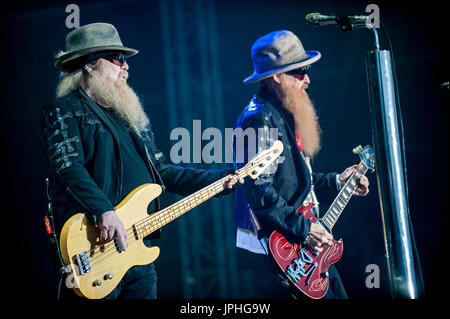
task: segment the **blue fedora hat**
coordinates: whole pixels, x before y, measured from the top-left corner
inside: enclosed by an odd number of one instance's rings
[[[319,51],[305,51],[301,42],[297,36],[290,31],[284,30],[272,32],[257,39],[253,45],[251,53],[254,66],[254,73],[242,81],[246,84],[253,83],[264,79],[276,74],[284,73],[313,63],[320,59],[321,55]]]

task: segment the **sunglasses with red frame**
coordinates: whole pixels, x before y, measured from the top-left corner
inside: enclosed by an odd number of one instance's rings
[[[116,65],[121,67],[125,64],[126,60],[126,57],[121,53],[114,53],[101,57]]]
[[[304,77],[309,71],[311,67],[312,66],[308,65],[297,69],[291,70],[293,71],[286,72],[286,74],[290,75],[296,78],[301,81],[305,78]]]

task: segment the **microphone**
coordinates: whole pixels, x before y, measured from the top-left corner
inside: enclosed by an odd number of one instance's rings
[[[348,28],[351,30],[352,25],[359,24],[366,24],[369,16],[359,15],[348,16],[342,15],[323,15],[319,13],[310,13],[305,16],[306,24],[312,26],[317,27],[330,24],[338,24],[342,26],[344,30]]]

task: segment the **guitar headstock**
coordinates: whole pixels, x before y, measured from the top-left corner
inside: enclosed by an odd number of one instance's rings
[[[375,157],[374,152],[371,146],[367,145],[363,148],[360,144],[359,146],[353,149],[353,153],[359,155],[361,162],[373,172],[374,170],[375,172]]]
[[[248,175],[253,179],[255,179],[267,169],[269,165],[273,163],[282,153],[284,147],[282,141],[276,140],[271,148],[260,152],[247,164],[245,165],[245,169]]]

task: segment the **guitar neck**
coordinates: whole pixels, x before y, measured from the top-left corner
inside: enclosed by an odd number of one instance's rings
[[[206,187],[169,206],[166,208],[151,215],[133,226],[136,237],[142,238],[159,229],[170,222],[216,195],[225,190],[227,182],[231,175],[228,175]],[[247,175],[245,168],[241,168],[237,177],[240,178],[245,178]]]
[[[367,172],[368,168],[363,162],[363,170],[358,170],[352,174],[345,184],[342,188],[337,196],[322,219],[322,221],[328,228],[331,231],[334,226],[348,203],[354,192],[357,186],[357,173],[363,175]]]

